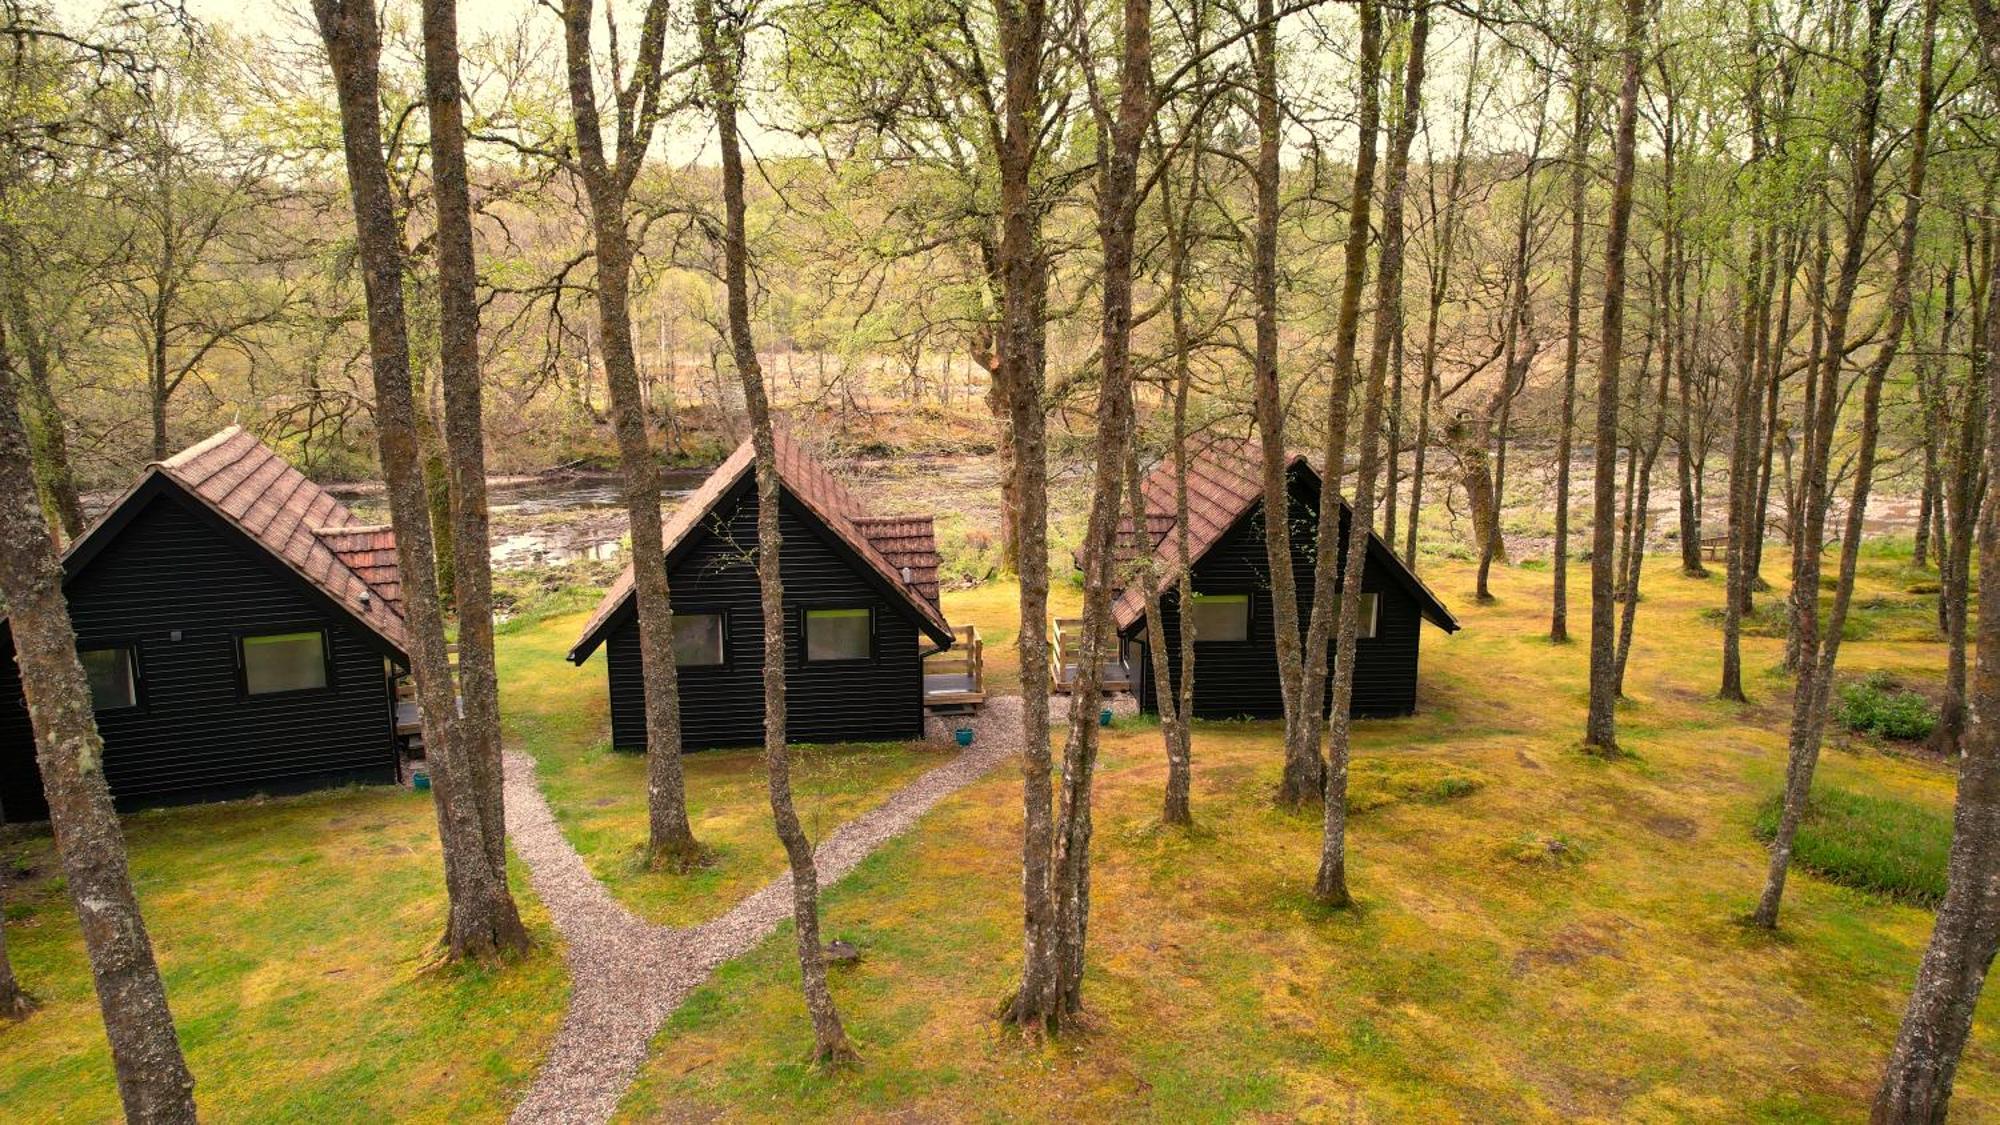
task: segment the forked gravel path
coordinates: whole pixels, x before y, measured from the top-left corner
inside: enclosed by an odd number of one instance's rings
[[[632,915],[595,879],[564,836],[536,783],[534,759],[515,750],[505,754],[505,803],[512,844],[529,869],[532,884],[565,941],[573,992],[552,1048],[511,1118],[519,1123],[608,1121],[646,1055],[649,1040],[687,997],[722,963],[748,952],[791,914],[790,875],[780,876],[706,924],[681,928],[656,925]],[[906,831],[937,803],[1018,752],[1020,745],[1020,699],[1010,697],[988,700],[975,722],[974,746],[913,780],[868,812],[836,830],[814,850],[820,885],[830,887],[882,844]]]

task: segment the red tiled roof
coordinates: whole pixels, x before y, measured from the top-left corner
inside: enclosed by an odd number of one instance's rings
[[[1188,465],[1189,547],[1193,560],[1199,561],[1245,513],[1263,498],[1262,448],[1255,440],[1213,437],[1191,446]],[[1179,562],[1174,463],[1170,457],[1155,467],[1140,483],[1147,513],[1147,536],[1154,551],[1162,590],[1168,585]],[[1112,607],[1118,628],[1124,629],[1144,616],[1145,593],[1136,587],[1121,590]],[[1116,559],[1122,565],[1133,560],[1132,523],[1129,515],[1120,520],[1116,542]],[[1301,454],[1290,455],[1287,466],[1305,460]]]
[[[1189,552],[1197,563],[1238,521],[1263,499],[1263,449],[1256,440],[1215,437],[1191,446],[1188,466]],[[1174,461],[1167,457],[1140,482],[1147,513],[1147,533],[1157,562],[1159,588],[1163,593],[1174,581],[1179,562]],[[1379,554],[1393,564],[1394,577],[1410,589],[1428,618],[1449,632],[1458,628],[1456,620],[1421,580],[1371,532],[1371,537],[1381,549]],[[1121,590],[1112,606],[1117,629],[1124,630],[1145,616],[1144,590],[1130,587]],[[1121,565],[1132,560],[1132,524],[1128,515],[1119,524],[1116,558]],[[1300,453],[1287,456],[1287,471],[1299,466],[1312,473],[1310,462]]]
[[[393,528],[389,525],[356,525],[343,527],[318,527],[313,531],[342,563],[364,580],[376,594],[400,614],[402,609],[399,567]]]
[[[346,506],[241,427],[234,425],[150,467],[222,516],[397,649],[407,651],[392,530],[363,524]]]
[[[937,574],[941,559],[936,547],[933,517],[929,515],[915,516],[859,516],[853,521],[867,539],[900,575],[907,573],[906,581],[935,606],[939,604],[939,584]]]
[[[773,436],[781,486],[809,510],[887,584],[902,594],[918,615],[945,636],[951,631],[938,605],[935,546],[928,516],[891,519],[867,516],[848,488],[781,430]],[[754,467],[755,455],[751,441],[746,439],[679,507],[662,526],[663,546],[669,556]],[[634,569],[628,563],[590,617],[568,658],[579,663],[595,648],[601,631],[634,591]],[[906,583],[901,572],[907,565],[911,578]]]

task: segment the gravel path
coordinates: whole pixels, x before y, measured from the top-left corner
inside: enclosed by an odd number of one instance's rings
[[[512,1118],[513,1122],[600,1122],[609,1119],[646,1055],[650,1039],[693,990],[721,964],[750,950],[791,914],[790,875],[776,878],[716,919],[689,929],[659,926],[632,915],[591,874],[562,833],[536,784],[533,759],[510,750],[505,757],[505,805],[514,848],[529,868],[532,884],[566,943],[573,994],[553,1046]],[[1021,715],[1018,697],[989,699],[973,724],[977,732],[974,746],[910,782],[867,813],[841,826],[815,848],[815,856],[821,888],[834,884],[883,843],[903,833],[937,803],[1019,752]]]

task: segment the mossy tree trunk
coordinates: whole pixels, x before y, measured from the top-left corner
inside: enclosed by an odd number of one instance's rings
[[[1795,690],[1783,808],[1772,844],[1766,883],[1753,916],[1754,924],[1775,929],[1796,833],[1808,801],[1845,622],[1851,603],[1878,446],[1883,385],[1906,333],[1911,304],[1911,284],[1929,152],[1928,143],[1934,96],[1932,65],[1937,6],[1930,0],[1926,10],[1905,205],[1895,233],[1896,257],[1881,343],[1863,373],[1862,413],[1834,600],[1823,632],[1813,644],[1802,641],[1800,681]],[[1886,27],[1890,0],[1871,0],[1865,52],[1862,62],[1860,123],[1851,149],[1852,187],[1840,276],[1827,317],[1827,345],[1820,378],[1819,402],[1809,449],[1811,466],[1804,491],[1807,542],[1817,544],[1823,531],[1838,404],[1838,381],[1845,362],[1848,322],[1865,257],[1869,221],[1876,204],[1877,134],[1888,52],[1895,31]],[[1819,552],[1814,549],[1803,569],[1811,587],[1799,626],[1816,630],[1820,575]]]
[[[1342,576],[1340,545],[1344,528],[1341,489],[1357,360],[1359,315],[1366,273],[1381,110],[1380,91],[1383,51],[1382,11],[1378,0],[1363,0],[1360,10],[1360,53],[1357,91],[1360,101],[1356,157],[1350,196],[1323,456],[1324,467],[1314,537],[1313,605],[1306,628],[1301,680],[1292,704],[1299,713],[1304,742],[1301,752],[1287,751],[1288,770],[1293,759],[1310,762],[1319,774],[1312,796],[1325,801],[1326,847],[1344,855],[1344,808],[1327,795],[1345,792],[1346,775],[1320,756],[1322,736],[1327,728],[1326,709],[1329,650],[1337,633],[1339,610],[1334,601]],[[1321,866],[1323,881],[1328,869],[1324,851]],[[1289,556],[1281,569],[1290,574]],[[1339,897],[1345,896],[1343,877]]]
[[[1292,564],[1292,518],[1285,432],[1285,405],[1279,367],[1278,224],[1282,207],[1280,157],[1282,123],[1278,86],[1278,40],[1273,0],[1257,0],[1254,17],[1259,22],[1251,37],[1254,110],[1258,142],[1252,173],[1255,206],[1252,230],[1252,264],[1254,413],[1262,453],[1263,533],[1274,620],[1274,640],[1285,728],[1283,769],[1276,800],[1292,808],[1318,798],[1324,779],[1315,709],[1307,693],[1305,652],[1301,649],[1296,579]],[[1346,364],[1352,365],[1352,330],[1347,328]],[[1337,373],[1333,394],[1339,399],[1342,385]],[[1337,462],[1327,471],[1337,481]],[[1336,372],[1341,366],[1337,345]]]
[[[194,1122],[193,1080],[181,1052],[163,984],[130,875],[125,844],[102,769],[103,750],[62,589],[62,569],[35,489],[31,456],[19,409],[16,385],[0,327],[0,543],[0,598],[6,605],[58,856],[80,927],[126,1117],[135,1122]]]
[[[812,846],[799,820],[792,797],[787,736],[785,609],[781,557],[781,492],[773,423],[751,321],[743,164],[737,129],[738,76],[746,45],[741,14],[718,15],[714,0],[695,0],[694,9],[722,165],[724,279],[728,335],[751,423],[758,502],[756,563],[763,627],[764,744],[769,798],[775,829],[787,855],[791,877],[796,944],[805,1002],[814,1031],[812,1058],[820,1064],[838,1064],[855,1058],[830,991],[820,936],[818,909],[819,886]]]
[[[1615,564],[1617,493],[1616,483],[1627,251],[1632,208],[1637,107],[1641,70],[1645,52],[1647,7],[1643,0],[1625,0],[1622,52],[1623,70],[1613,156],[1613,178],[1605,247],[1604,292],[1599,341],[1593,487],[1591,642],[1589,662],[1589,698],[1584,745],[1596,753],[1616,753]]]
[[[1872,1109],[1874,1123],[1945,1121],[1955,1076],[1988,971],[2000,942],[2000,394],[1984,394],[1984,507],[1978,524],[1981,568],[1977,666],[1972,693],[1976,701],[1960,762],[1947,888]],[[1986,85],[2000,95],[2000,7],[1991,0],[1971,0]],[[1985,381],[2000,376],[2000,335],[1989,331],[1977,361]],[[2000,317],[2000,286],[1989,286],[1985,315],[1989,326]],[[1938,0],[1928,0],[1927,23],[1936,9]]]
[[[365,289],[379,449],[394,527],[412,669],[415,673],[445,868],[449,913],[442,947],[449,959],[470,958],[526,947],[527,937],[503,874],[492,861],[481,824],[477,769],[460,752],[457,714],[421,463],[403,289],[404,262],[382,144],[379,78],[380,30],[374,5],[356,0],[314,0],[314,13],[336,85],[347,173]]]
[[[475,792],[486,859],[503,886],[507,878],[503,771],[494,636],[476,272],[464,132],[455,0],[424,0],[422,15],[426,97],[437,222],[435,238],[439,288],[440,355],[450,480],[452,534],[439,551],[452,554],[454,578],[446,596],[455,603],[459,628],[458,690],[463,701],[459,749]]]
[[[614,152],[607,158],[596,90],[596,61],[591,38],[593,0],[564,0],[562,9],[567,87],[576,136],[575,170],[584,184],[597,263],[596,288],[604,365],[630,531],[647,737],[648,863],[655,868],[683,871],[703,863],[705,854],[693,834],[687,815],[671,592],[665,564],[659,464],[653,450],[637,365],[630,306],[632,255],[626,212],[632,189],[661,116],[662,59],[668,16],[666,0],[649,0],[644,12],[632,73],[615,76]],[[726,403],[719,393],[717,401],[727,419]]]
[[[1430,3],[1417,4],[1411,22],[1402,102],[1391,139],[1382,203],[1382,235],[1377,276],[1377,301],[1364,389],[1358,469],[1344,552],[1327,546],[1338,543],[1338,526],[1322,540],[1321,557],[1344,554],[1333,643],[1337,649],[1331,685],[1327,779],[1323,797],[1322,849],[1314,889],[1315,898],[1330,906],[1346,906],[1351,900],[1346,875],[1346,822],[1352,700],[1361,597],[1372,530],[1381,457],[1381,427],[1388,359],[1401,315],[1404,245],[1404,205],[1409,153],[1420,112],[1430,20]],[[1375,49],[1379,58],[1380,14],[1371,0],[1364,0],[1364,43],[1369,20],[1377,22]],[[1363,185],[1357,172],[1357,194]]]

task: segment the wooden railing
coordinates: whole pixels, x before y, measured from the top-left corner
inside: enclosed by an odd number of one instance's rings
[[[983,643],[975,626],[967,624],[953,627],[953,647],[925,657],[923,666],[926,706],[951,706],[982,703],[985,698],[983,671]]]
[[[1052,618],[1049,633],[1049,655],[1051,683],[1056,692],[1067,693],[1074,691],[1080,667],[1080,657],[1083,647],[1084,621],[1079,618]],[[1112,657],[1101,666],[1101,688],[1107,692],[1130,691],[1133,686],[1132,675],[1114,646]]]

